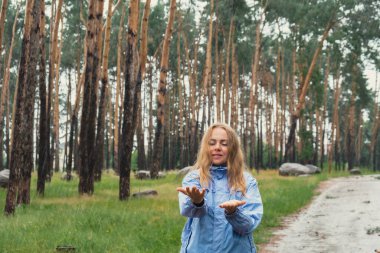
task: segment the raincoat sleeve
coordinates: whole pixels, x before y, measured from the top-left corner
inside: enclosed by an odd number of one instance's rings
[[[180,214],[184,216],[194,218],[198,218],[204,216],[207,212],[207,208],[208,208],[206,199],[205,197],[204,202],[202,206],[196,206],[191,200],[188,196],[180,192],[179,193],[179,202]],[[182,187],[191,187],[195,186],[199,189],[203,188],[200,186],[199,175],[196,171],[192,171],[187,174],[183,180],[182,185]]]
[[[243,200],[247,202],[243,206],[239,206],[234,213],[230,214],[224,213],[227,220],[231,225],[236,233],[243,235],[252,233],[254,231],[261,221],[263,213],[263,206],[260,193],[259,192],[257,181],[250,175],[246,177],[247,186],[247,190],[246,195],[242,197],[242,201]]]

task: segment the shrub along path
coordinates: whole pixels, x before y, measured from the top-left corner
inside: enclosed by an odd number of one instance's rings
[[[296,215],[289,217],[284,220],[284,226],[279,230],[274,232],[274,236],[269,243],[260,247],[260,253],[280,252],[285,253],[291,253],[306,252],[310,253],[329,252],[380,252],[380,236],[380,175],[368,175],[364,176],[355,176],[331,179],[322,183],[320,189],[320,194],[316,196],[310,205],[309,205]]]

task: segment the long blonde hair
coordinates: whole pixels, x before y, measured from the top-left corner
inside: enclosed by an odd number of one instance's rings
[[[208,187],[211,178],[210,171],[210,167],[212,164],[212,159],[209,153],[209,145],[208,143],[212,135],[213,129],[218,128],[224,129],[226,131],[228,139],[228,148],[227,167],[228,183],[231,190],[235,191],[240,190],[244,194],[246,191],[246,183],[244,177],[244,171],[246,167],[244,162],[244,158],[240,143],[239,138],[235,131],[228,125],[223,123],[214,123],[207,129],[202,139],[199,149],[196,162],[193,167],[199,169],[200,173],[200,182],[203,187]]]

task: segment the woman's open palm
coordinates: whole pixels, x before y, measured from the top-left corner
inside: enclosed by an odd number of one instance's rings
[[[192,187],[179,187],[178,186],[177,191],[182,193],[186,195],[191,198],[192,202],[196,204],[198,204],[202,202],[204,198],[205,193],[205,189],[201,189],[201,190],[194,186]]]
[[[244,205],[246,202],[247,201],[233,200],[229,200],[219,205],[219,207],[224,208],[226,210],[227,214],[231,214],[234,213],[237,207],[240,206]]]

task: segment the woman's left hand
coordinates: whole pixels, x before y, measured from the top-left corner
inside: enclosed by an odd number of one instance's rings
[[[219,207],[224,208],[227,214],[231,214],[235,212],[237,207],[240,206],[244,205],[246,202],[247,201],[233,200],[229,200],[219,205]]]

